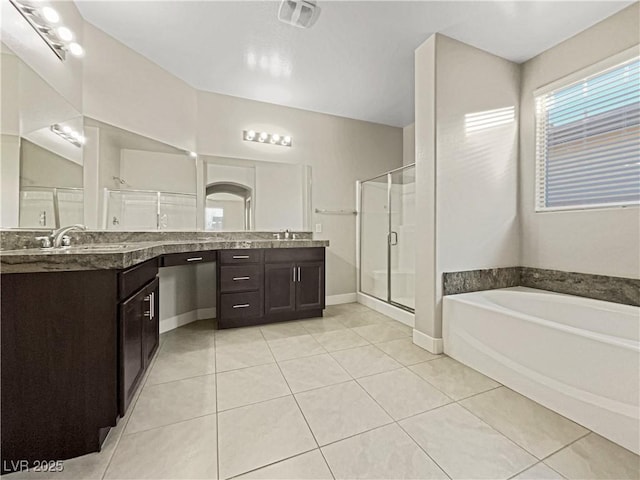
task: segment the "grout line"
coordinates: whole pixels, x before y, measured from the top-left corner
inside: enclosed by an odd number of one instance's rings
[[[215,378],[214,382],[215,390],[216,403],[215,407],[216,411],[216,478],[220,479],[220,439],[219,416],[219,397],[218,399],[219,391],[217,381],[218,376],[217,369],[217,335],[214,334],[214,366]]]
[[[314,441],[318,447],[323,458],[332,476],[335,480],[335,476],[324,455],[324,454],[320,448],[319,443],[302,409],[299,404],[297,399],[294,394],[285,375],[281,368],[280,364],[276,360],[276,364],[279,370],[282,377],[287,385],[295,403],[306,424],[308,429],[311,434]],[[274,357],[271,347],[267,342],[268,347]],[[262,332],[263,336],[264,338],[264,333]],[[266,336],[265,339],[266,342]],[[325,348],[321,346],[324,349]]]
[[[319,450],[319,448],[314,448],[276,461],[275,461],[253,469],[239,473],[225,479],[219,479],[222,480],[231,480],[247,474],[255,472],[264,468],[278,464],[278,463],[293,459],[300,456]]]

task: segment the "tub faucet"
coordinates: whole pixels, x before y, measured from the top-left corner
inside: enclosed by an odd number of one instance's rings
[[[54,230],[51,234],[52,241],[52,245],[54,248],[58,248],[62,246],[70,246],[70,240],[66,233],[76,230],[86,230],[85,226],[80,224],[76,224],[70,226],[64,227]]]

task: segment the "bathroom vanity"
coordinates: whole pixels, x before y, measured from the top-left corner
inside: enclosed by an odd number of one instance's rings
[[[84,243],[64,249],[16,249],[0,251],[1,278],[2,446],[2,472],[10,471],[12,462],[68,459],[98,450],[110,429],[126,411],[159,345],[159,268],[216,261],[216,298],[218,329],[321,316],[324,306],[326,241],[314,241],[310,237],[297,240],[267,240],[267,234],[251,233],[242,238],[229,234],[213,235],[185,234],[179,239],[168,239],[168,234],[158,234],[141,242],[127,239],[126,243]],[[87,240],[92,233],[83,231],[76,236]]]

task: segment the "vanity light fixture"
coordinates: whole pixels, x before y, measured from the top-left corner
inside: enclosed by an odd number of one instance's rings
[[[54,124],[50,126],[50,130],[75,146],[80,148],[85,142],[85,137],[81,134],[68,126],[62,126],[58,124]]]
[[[49,6],[44,6],[40,7],[36,2],[24,3],[17,0],[10,0],[11,3],[52,50],[60,60],[65,61],[67,52],[75,56],[81,56],[85,53],[81,45],[74,41],[74,34],[68,27],[61,25],[56,28],[52,26],[60,21],[60,16],[56,10]]]
[[[292,137],[287,135],[285,136],[278,134],[271,134],[263,131],[258,134],[255,130],[243,130],[243,140],[253,142],[266,143],[274,145],[290,147],[292,143]]]

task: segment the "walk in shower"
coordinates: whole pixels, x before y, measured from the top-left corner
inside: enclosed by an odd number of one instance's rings
[[[414,241],[415,223],[415,163],[391,171],[370,179],[359,182],[359,292],[408,311],[413,312],[415,305],[415,245]]]

